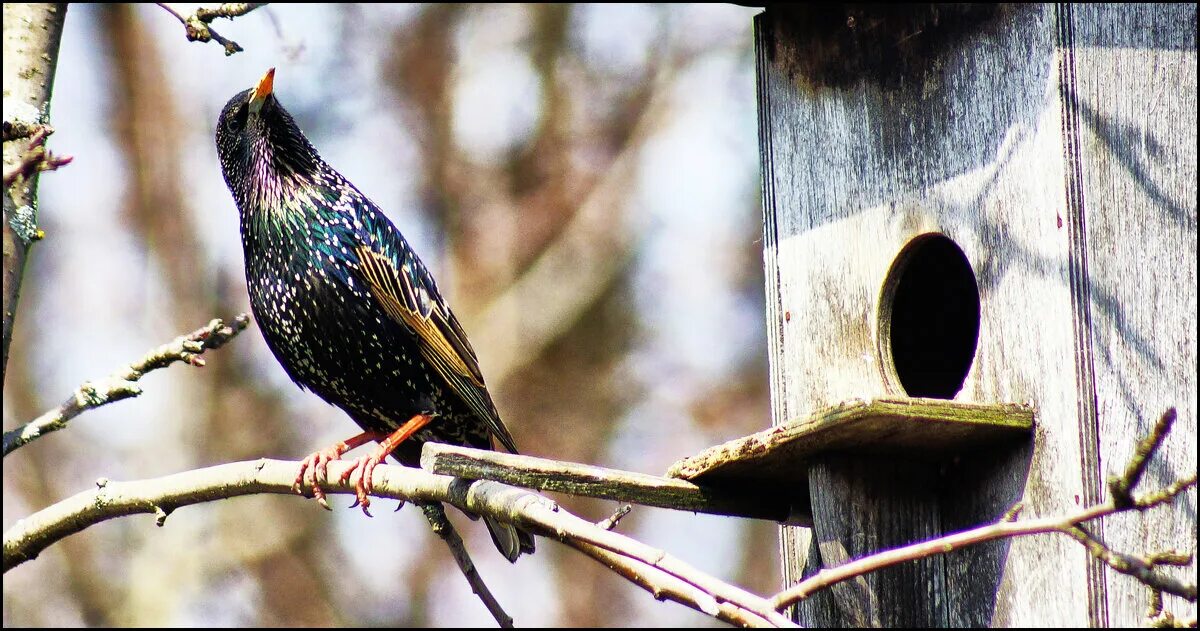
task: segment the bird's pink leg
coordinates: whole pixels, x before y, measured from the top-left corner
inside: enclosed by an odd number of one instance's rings
[[[326,501],[325,494],[321,488],[320,483],[328,480],[327,466],[329,462],[340,459],[344,453],[368,442],[377,440],[382,436],[380,433],[367,431],[355,436],[313,453],[302,460],[293,488],[299,494],[304,494],[303,485],[311,486],[313,495],[321,506],[328,510],[332,510]]]
[[[368,509],[370,502],[368,495],[372,489],[372,476],[374,468],[391,453],[405,440],[427,425],[435,418],[431,415],[418,414],[406,422],[398,429],[379,442],[378,448],[370,455],[360,457],[352,468],[343,473],[340,477],[340,481],[344,483],[354,475],[358,475],[355,484],[357,498],[354,505],[360,505],[364,513],[370,517]]]

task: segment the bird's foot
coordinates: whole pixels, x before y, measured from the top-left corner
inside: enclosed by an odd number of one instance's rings
[[[356,494],[356,501],[351,507],[360,506],[365,515],[371,516],[369,511],[370,501],[368,496],[374,487],[372,480],[374,469],[405,440],[430,423],[435,417],[431,414],[416,414],[394,431],[379,441],[379,446],[371,455],[360,457],[352,468],[344,472],[340,477],[340,482],[345,483],[353,477]]]
[[[375,467],[387,456],[382,447],[371,454],[357,459],[353,467],[345,471],[340,477],[340,482],[345,483],[352,480],[355,488],[356,500],[350,507],[360,506],[363,513],[369,517],[373,516],[368,510],[371,503],[369,495],[373,489],[372,477]]]
[[[314,452],[302,460],[292,489],[299,494],[306,495],[304,487],[309,486],[312,490],[312,495],[321,506],[327,510],[332,510],[328,503],[320,482],[328,479],[327,466],[330,461],[339,460],[344,450],[340,449],[340,444]]]
[[[329,447],[316,451],[302,460],[292,489],[299,494],[308,496],[304,491],[305,486],[311,487],[313,496],[321,506],[327,510],[332,510],[327,501],[320,483],[328,481],[328,463],[340,459],[344,453],[366,442],[377,439],[378,435],[372,432],[365,432],[345,441],[339,442]]]

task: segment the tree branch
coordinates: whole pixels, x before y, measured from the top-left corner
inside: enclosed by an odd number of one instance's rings
[[[3,456],[7,457],[13,451],[47,434],[64,428],[70,420],[86,411],[120,400],[140,395],[142,391],[136,382],[147,373],[181,361],[199,367],[205,365],[201,356],[205,351],[221,347],[249,325],[249,315],[241,314],[234,318],[230,325],[219,319],[214,319],[203,327],[152,350],[138,360],[97,381],[83,383],[64,403],[22,426],[3,434]]]
[[[1082,544],[1091,555],[1118,572],[1131,576],[1160,594],[1164,592],[1180,596],[1194,602],[1196,598],[1196,587],[1194,583],[1189,585],[1171,576],[1155,571],[1156,567],[1161,565],[1186,566],[1191,563],[1192,555],[1171,551],[1156,552],[1140,557],[1115,551],[1099,540],[1083,526],[1078,526],[1061,531]]]
[[[215,18],[226,18],[230,19],[241,16],[265,5],[267,3],[226,3],[214,8],[199,7],[194,13],[185,17],[169,3],[156,3],[162,8],[179,20],[185,28],[186,36],[189,41],[197,41],[202,42],[215,41],[224,47],[226,56],[245,50],[237,43],[220,36],[210,25]]]
[[[757,627],[796,626],[792,625],[775,624],[767,617],[726,602],[721,602],[695,586],[670,574],[637,562],[598,546],[575,540],[566,540],[566,544],[593,558],[616,573],[649,592],[656,600],[689,601],[696,603],[695,608],[709,615],[742,627]]]
[[[45,131],[47,136],[55,131],[52,126],[43,123],[17,120],[10,121],[5,119],[2,124],[3,138],[3,142],[6,142],[28,138],[31,138],[40,131]]]
[[[701,486],[689,481],[562,461],[429,442],[422,451],[421,467],[430,472],[469,479],[487,479],[518,486],[678,510],[764,519],[789,523],[790,506],[778,498],[744,489],[732,490]]]
[[[374,473],[374,495],[423,504],[447,502],[471,514],[486,515],[564,543],[592,557],[660,599],[670,599],[727,622],[747,626],[792,626],[779,611],[823,588],[884,567],[1004,537],[1059,532],[1081,541],[1095,557],[1149,585],[1154,593],[1168,592],[1195,602],[1196,586],[1157,571],[1158,566],[1179,566],[1191,563],[1192,553],[1158,552],[1139,557],[1113,552],[1089,534],[1081,523],[1128,510],[1145,510],[1168,502],[1197,484],[1195,475],[1131,499],[1126,509],[1112,501],[1065,516],[1020,520],[1015,506],[998,523],[883,552],[827,569],[767,600],[704,573],[662,551],[607,529],[613,518],[596,525],[571,514],[546,498],[530,491],[487,480],[472,481],[394,465],[381,465]],[[217,466],[146,481],[119,483],[99,480],[97,490],[80,493],[18,522],[4,534],[4,571],[31,559],[54,542],[106,519],[138,513],[154,513],[160,526],[176,507],[255,493],[291,494],[298,463],[266,460]],[[440,516],[426,512],[436,531],[450,546],[466,576],[487,604],[486,590],[465,553],[459,558],[460,538],[440,526]],[[329,464],[326,492],[353,494],[353,480],[339,481],[355,463],[337,460]],[[506,471],[528,463],[534,470],[533,480],[546,474],[545,460],[518,459]],[[1164,425],[1154,431],[1154,443],[1162,443],[1175,416],[1168,411]],[[430,444],[425,462],[434,462],[446,448]],[[487,605],[502,625],[508,618],[498,604]],[[1125,488],[1130,488],[1139,467],[1126,468]],[[1147,445],[1139,445],[1139,453],[1151,453],[1158,445]],[[603,485],[594,484],[565,488],[588,491]],[[587,467],[571,465],[568,479]]]
[[[74,159],[70,156],[60,155],[55,155],[43,145],[46,137],[53,132],[53,128],[48,125],[40,125],[30,136],[30,141],[27,149],[11,168],[6,166],[3,176],[3,183],[6,190],[15,184],[20,178],[28,179],[36,173],[53,170],[70,163]],[[35,237],[30,240],[37,240],[41,237]]]
[[[619,566],[630,580],[658,597],[672,600],[727,622],[740,625],[756,619],[777,626],[795,626],[784,616],[774,611],[768,601],[699,571],[661,551],[577,517],[537,493],[489,481],[468,481],[395,465],[379,465],[373,474],[375,496],[422,503],[445,502],[471,513],[490,516],[573,546],[603,563]],[[227,498],[262,493],[295,495],[292,489],[299,463],[264,459],[215,466],[148,480],[125,482],[97,481],[97,488],[74,495],[15,523],[4,535],[3,568],[5,572],[35,557],[55,542],[108,519],[142,513],[155,514],[157,525],[164,525],[168,515],[180,507]],[[338,480],[355,465],[350,461],[336,461],[329,463],[326,493],[354,494],[352,483]]]
[[[446,516],[441,503],[422,503],[420,506],[435,533],[443,540],[450,549],[452,555],[471,587],[473,592],[478,596],[501,628],[513,628],[513,621],[492,594],[475,568],[463,541]]]
[[[837,567],[824,569],[773,597],[775,607],[781,610],[809,597],[815,592],[841,582],[900,563],[946,553],[971,545],[1008,537],[1050,533],[1068,533],[1077,524],[1123,511],[1110,502],[1066,516],[997,523],[873,554]],[[1167,580],[1171,587],[1162,590],[1195,601],[1197,587]],[[1195,485],[1195,477],[1189,484],[1180,488],[1180,492]],[[1173,495],[1164,499],[1162,503],[1173,499]]]
[[[1121,508],[1128,508],[1132,506],[1133,500],[1131,493],[1140,480],[1150,459],[1157,450],[1166,435],[1170,430],[1177,417],[1176,408],[1169,408],[1159,419],[1151,433],[1138,442],[1123,475],[1119,476],[1114,475],[1109,477],[1108,484],[1111,497],[1114,503]]]
[[[4,136],[3,159],[6,186],[3,201],[3,304],[2,349],[0,359],[0,383],[4,378],[22,278],[29,249],[37,234],[37,179],[36,170],[18,186],[8,187],[8,173],[24,161],[32,143],[24,141],[47,122],[50,100],[67,4],[51,4],[3,3],[3,86]]]
[[[1138,497],[1128,495],[1140,478],[1149,458],[1164,440],[1176,418],[1176,409],[1170,408],[1163,415],[1150,434],[1138,444],[1123,476],[1109,481],[1115,496],[1108,502],[1064,516],[1025,520],[1016,520],[1019,504],[1008,511],[1000,522],[878,553],[836,567],[824,569],[776,595],[772,600],[777,609],[782,610],[829,586],[899,563],[945,553],[970,545],[1007,537],[1060,532],[1079,541],[1095,556],[1117,571],[1130,575],[1155,590],[1171,593],[1195,603],[1197,596],[1196,584],[1183,582],[1154,570],[1155,565],[1185,565],[1191,562],[1192,554],[1154,553],[1144,559],[1114,552],[1090,536],[1079,525],[1094,519],[1130,510],[1142,511],[1174,500],[1179,494],[1197,485],[1196,475],[1176,481],[1165,487]],[[1117,499],[1118,492],[1126,495],[1125,499]]]

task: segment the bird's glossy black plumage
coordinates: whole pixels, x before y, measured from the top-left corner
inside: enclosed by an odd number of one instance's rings
[[[399,446],[392,455],[405,464],[417,466],[422,443],[432,441],[491,449],[493,437],[515,454],[516,448],[488,393],[473,350],[459,322],[442,297],[434,279],[399,231],[372,201],[324,161],[272,93],[273,69],[256,87],[237,94],[228,102],[217,121],[216,142],[224,176],[239,208],[248,287],[254,315],[271,351],[294,381],[347,412],[363,430],[388,435],[417,414],[431,414],[435,419]],[[534,547],[528,534],[488,520],[496,545],[511,560]]]

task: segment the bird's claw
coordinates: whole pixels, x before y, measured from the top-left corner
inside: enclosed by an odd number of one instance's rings
[[[342,452],[337,446],[320,450],[311,454],[302,460],[292,488],[298,494],[308,496],[305,492],[305,486],[311,487],[313,496],[322,508],[332,511],[321,485],[321,481],[328,481],[328,463],[335,460],[339,460]]]
[[[354,502],[350,507],[361,507],[362,512],[369,517],[372,517],[369,508],[371,501],[369,495],[373,489],[372,479],[374,468],[382,461],[378,454],[359,457],[353,466],[340,476],[340,482],[345,483],[353,479],[356,497]]]

